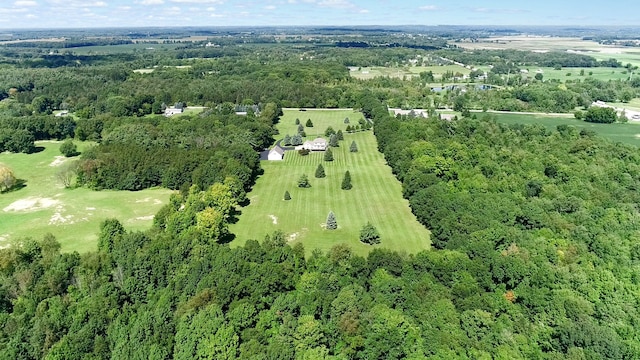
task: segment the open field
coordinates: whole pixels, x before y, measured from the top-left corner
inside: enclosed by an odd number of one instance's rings
[[[94,191],[85,188],[65,189],[56,176],[57,171],[69,160],[60,156],[58,141],[37,142],[37,146],[44,147],[43,151],[32,154],[14,154],[4,153],[0,154],[0,162],[12,168],[17,178],[26,180],[26,187],[0,195],[0,246],[6,246],[10,241],[29,236],[37,239],[48,233],[52,233],[62,245],[62,250],[83,252],[95,250],[100,223],[107,218],[118,218],[126,228],[132,230],[143,230],[150,227],[154,215],[163,204],[167,203],[171,191],[164,189],[153,189],[136,192],[120,191]],[[88,144],[80,144],[79,151]]]
[[[359,242],[359,231],[368,220],[377,228],[381,235],[381,247],[411,253],[430,248],[429,233],[413,216],[406,200],[402,198],[401,185],[393,175],[390,168],[386,165],[382,154],[377,151],[377,143],[371,131],[352,134],[345,134],[339,148],[333,148],[334,162],[323,162],[323,152],[313,153],[304,157],[291,150],[286,153],[284,161],[262,162],[265,173],[257,181],[249,196],[251,204],[243,209],[238,223],[231,225],[231,232],[237,235],[231,246],[240,246],[248,239],[262,240],[263,236],[279,229],[286,233],[291,243],[302,242],[308,255],[314,249],[327,250],[337,244],[346,243],[358,254],[364,255],[373,247]],[[325,111],[309,111],[286,110],[279,125],[280,135],[295,134],[296,128],[294,122],[297,116],[303,125],[310,117],[315,127],[305,129],[309,139],[323,133],[327,126],[331,126],[336,130],[345,129],[344,118],[349,116],[351,125],[363,116],[351,110]],[[337,230],[327,230],[323,228],[329,210],[335,213],[338,225]],[[340,188],[345,170],[351,172],[353,188],[347,191]],[[308,174],[312,188],[297,188],[297,181],[301,174]],[[326,178],[318,179],[314,177],[316,166],[321,163],[325,167]],[[350,154],[349,146],[355,139],[359,152]],[[282,200],[285,190],[290,192],[292,199],[288,201]]]
[[[499,122],[509,124],[519,123],[526,124],[541,124],[550,129],[554,129],[559,125],[570,125],[580,129],[586,128],[594,131],[601,136],[608,138],[614,141],[630,144],[636,146],[640,146],[640,124],[636,123],[617,124],[604,124],[588,123],[577,119],[557,117],[499,113],[501,114],[490,114]]]
[[[163,51],[168,49],[171,50],[180,45],[176,43],[165,44],[149,43],[136,43],[134,44],[110,45],[77,47],[72,47],[61,49],[64,51],[69,51],[78,55],[106,55],[122,53]]]
[[[476,42],[451,42],[459,47],[471,50],[476,49],[512,49],[530,51],[565,51],[570,50],[594,57],[598,60],[606,60],[612,58],[619,60],[623,65],[629,63],[635,66],[640,66],[640,49],[633,47],[626,47],[600,44],[594,41],[584,40],[580,38],[566,37],[536,36],[521,35],[519,36],[509,36],[491,37],[484,39],[480,39]]]
[[[526,67],[525,69],[529,71],[526,75],[530,78],[533,78],[538,70],[542,70],[543,78],[545,80],[557,79],[561,81],[576,80],[584,80],[590,78],[604,81],[613,80],[626,80],[630,76],[626,68],[597,67],[591,68],[583,68],[579,67],[575,68],[571,68],[567,67],[557,70],[551,67]],[[582,70],[584,75],[580,75]]]
[[[437,82],[445,72],[450,71],[454,73],[458,72],[464,75],[468,75],[470,70],[458,65],[444,65],[442,66],[414,66],[392,67],[372,67],[352,68],[350,74],[352,77],[364,80],[382,76],[384,77],[405,78],[408,80],[414,77],[419,77],[420,72],[432,71]]]

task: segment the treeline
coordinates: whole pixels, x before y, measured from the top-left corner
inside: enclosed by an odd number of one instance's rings
[[[494,357],[521,358],[634,358],[640,351],[636,324],[640,317],[635,305],[640,246],[636,234],[639,228],[636,222],[640,168],[640,158],[636,148],[603,140],[588,131],[561,125],[552,133],[540,125],[501,125],[490,119],[446,121],[437,119],[392,118],[370,98],[368,106],[376,119],[374,130],[381,150],[403,186],[403,192],[419,221],[431,230],[435,252],[448,259],[443,261],[452,267],[449,291],[460,296],[454,303],[460,321],[448,322],[455,329],[464,330],[467,316],[475,317],[474,323],[483,326],[465,334]],[[507,342],[495,331],[501,327],[512,335]],[[501,308],[493,297],[508,301],[508,307]]]
[[[620,67],[623,65],[614,59],[602,61],[598,61],[594,58],[587,55],[557,51],[553,51],[542,53],[529,51],[511,50],[474,50],[473,52],[461,50],[439,50],[436,54],[455,61],[471,65],[495,65],[502,64],[506,62],[513,63],[517,66],[563,67],[596,67],[600,66],[613,67]]]

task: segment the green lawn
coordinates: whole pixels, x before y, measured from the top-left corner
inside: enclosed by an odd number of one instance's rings
[[[93,191],[85,188],[65,189],[56,175],[62,165],[59,149],[60,142],[37,142],[38,147],[44,147],[43,151],[32,154],[14,154],[4,153],[0,154],[0,162],[12,168],[17,178],[26,180],[26,186],[16,191],[0,194],[0,246],[5,246],[10,242],[26,236],[37,238],[51,232],[60,241],[63,251],[87,252],[95,249],[100,223],[107,218],[118,218],[128,230],[143,230],[150,227],[153,216],[163,204],[167,203],[171,191],[164,189],[152,189],[135,192],[121,191]],[[80,150],[88,144],[80,144]]]
[[[436,80],[440,79],[441,75],[448,71],[455,73],[459,72],[464,75],[468,75],[471,71],[458,65],[444,65],[442,66],[412,66],[390,67],[368,67],[356,68],[352,71],[350,71],[350,76],[360,79],[370,79],[380,76],[400,78],[406,77],[406,79],[410,79],[413,77],[418,77],[421,72],[432,71]]]
[[[331,162],[323,162],[323,153],[313,153],[307,156],[300,156],[296,151],[287,151],[284,161],[263,161],[264,174],[257,181],[249,196],[251,205],[241,209],[242,213],[237,223],[231,226],[231,232],[237,235],[231,246],[243,245],[247,239],[261,239],[268,234],[280,229],[286,233],[291,243],[302,242],[308,254],[314,249],[328,250],[336,244],[347,243],[356,253],[364,255],[374,247],[359,242],[359,231],[369,220],[381,233],[381,247],[411,253],[430,248],[429,233],[413,216],[406,200],[402,198],[401,186],[385,162],[382,154],[377,151],[377,144],[372,131],[350,134],[345,134],[339,148],[332,148],[335,160]],[[309,110],[305,112],[286,110],[279,125],[280,137],[296,132],[295,118],[299,118],[303,125],[309,117],[314,124],[314,128],[305,128],[309,138],[322,134],[329,124],[336,130],[345,129],[344,118],[349,116],[351,124],[357,124],[357,120],[363,118],[360,113],[349,110],[328,111],[324,110]],[[338,225],[338,230],[325,230],[323,226],[330,210],[335,213]],[[353,189],[346,191],[340,188],[345,170],[351,171]],[[301,174],[308,174],[312,188],[297,188],[297,181]],[[316,167],[322,162],[328,177],[319,179],[314,177]],[[355,139],[360,152],[350,154],[349,146]],[[293,199],[284,202],[283,196],[287,189]]]
[[[612,124],[602,124],[588,123],[580,120],[569,118],[562,118],[546,116],[525,115],[517,114],[490,114],[499,122],[510,124],[518,123],[527,124],[541,124],[553,130],[559,125],[564,124],[574,126],[580,129],[585,128],[593,130],[600,135],[614,141],[640,146],[640,124],[636,123],[630,123],[622,124],[618,123]]]

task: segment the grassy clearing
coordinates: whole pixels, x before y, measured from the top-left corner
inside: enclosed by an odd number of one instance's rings
[[[352,134],[344,134],[345,140],[340,143],[340,147],[332,149],[335,161],[323,162],[323,153],[315,153],[302,157],[294,151],[287,152],[283,162],[262,162],[265,174],[259,178],[249,196],[251,203],[242,210],[238,223],[232,225],[231,230],[237,237],[232,246],[242,245],[249,239],[262,239],[264,235],[280,229],[286,233],[291,243],[302,242],[308,254],[314,249],[328,250],[336,244],[347,243],[356,253],[364,255],[374,247],[359,242],[359,231],[368,220],[380,231],[382,243],[378,246],[411,253],[430,248],[429,233],[413,216],[406,200],[402,198],[401,185],[393,175],[390,168],[386,165],[382,154],[377,151],[377,143],[371,131]],[[303,112],[287,109],[279,125],[280,135],[294,134],[296,130],[295,119],[299,118],[303,124],[310,118],[314,124],[314,128],[305,128],[309,139],[323,133],[327,126],[331,126],[336,130],[345,130],[344,118],[349,116],[351,124],[357,124],[357,120],[362,118],[362,114],[348,110],[327,111],[313,110]],[[338,225],[338,230],[325,230],[323,226],[330,210],[335,213]],[[340,188],[346,169],[351,173],[353,189],[346,191]],[[303,174],[308,174],[312,188],[297,188],[297,180]],[[314,177],[316,166],[321,163],[325,167],[326,178],[318,179]],[[349,146],[355,139],[359,152],[350,154]],[[292,199],[288,201],[283,200],[284,191],[289,191]]]
[[[11,241],[28,236],[40,239],[45,233],[51,233],[60,241],[63,251],[74,251],[83,252],[95,250],[99,225],[105,218],[118,218],[128,230],[143,230],[150,227],[153,216],[163,204],[167,203],[171,191],[164,189],[153,189],[136,192],[120,191],[93,191],[85,188],[65,189],[55,175],[66,160],[60,156],[59,142],[48,141],[36,143],[45,150],[34,154],[0,154],[0,161],[13,169],[16,177],[26,180],[26,187],[12,192],[0,194],[0,246],[5,246]],[[84,143],[79,146],[80,151],[89,144]]]
[[[382,77],[405,78],[408,80],[414,77],[419,77],[420,72],[425,72],[432,71],[436,80],[439,80],[444,73],[448,71],[455,73],[460,73],[467,76],[471,71],[459,65],[444,65],[442,66],[414,66],[392,67],[371,67],[355,68],[349,73],[352,77],[364,80],[382,76]]]
[[[537,70],[543,70],[543,80],[557,79],[561,81],[578,80],[584,80],[590,78],[604,81],[611,80],[625,80],[629,78],[629,74],[625,68],[596,67],[592,68],[564,68],[557,70],[551,67],[529,67],[525,69],[530,71],[526,75],[530,78],[534,77]],[[581,75],[581,71],[583,71],[583,75]]]
[[[558,125],[570,125],[580,129],[586,128],[594,131],[601,136],[608,138],[614,141],[620,142],[636,146],[640,146],[640,124],[636,123],[617,124],[602,124],[588,123],[577,119],[530,115],[512,114],[490,114],[499,122],[509,124],[521,123],[524,124],[541,124],[550,129],[555,130]]]

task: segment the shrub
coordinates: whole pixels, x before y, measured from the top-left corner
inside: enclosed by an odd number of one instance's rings
[[[71,139],[68,139],[63,142],[60,147],[60,152],[66,157],[71,157],[79,155],[79,152],[77,151],[77,147],[73,142]]]
[[[375,244],[379,244],[380,242],[380,236],[376,228],[369,222],[365,225],[364,225],[360,232],[360,236],[359,238],[361,242],[372,245]]]

